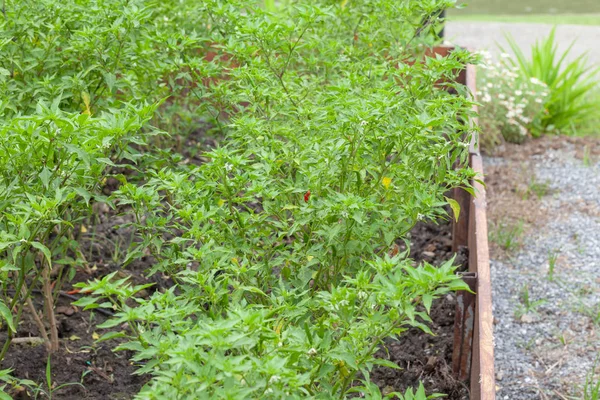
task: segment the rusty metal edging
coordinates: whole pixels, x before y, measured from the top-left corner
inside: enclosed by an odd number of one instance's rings
[[[462,189],[453,189],[453,197],[461,205],[461,216],[452,226],[453,242],[453,251],[457,251],[463,246],[467,246],[469,251],[469,272],[463,278],[470,288],[475,291],[475,295],[466,292],[458,293],[454,337],[453,370],[458,379],[467,380],[470,376],[470,400],[495,400],[495,390],[493,342],[493,324],[488,239],[487,234],[486,195],[483,180],[483,165],[478,146],[478,137],[474,133],[469,144],[469,164],[478,177],[471,182],[475,196]],[[468,65],[465,72],[459,75],[457,81],[467,86],[474,99],[476,95],[476,75],[475,66]],[[478,122],[474,118],[473,125]],[[473,111],[478,111],[476,105]]]
[[[468,272],[461,276],[471,291],[457,291],[456,298],[457,303],[456,307],[453,344],[452,365],[452,370],[455,377],[461,381],[467,381],[470,377],[472,354],[472,349],[476,307],[477,273],[473,272]]]

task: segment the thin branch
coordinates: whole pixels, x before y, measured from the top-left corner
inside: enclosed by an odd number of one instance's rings
[[[46,347],[47,351],[50,351],[50,342],[48,334],[44,324],[39,315],[32,301],[30,296],[26,298],[26,304],[33,318],[36,325],[37,325],[38,329]],[[25,297],[27,294],[25,287],[22,287],[22,293]]]

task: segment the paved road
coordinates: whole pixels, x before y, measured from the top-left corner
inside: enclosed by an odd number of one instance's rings
[[[552,25],[544,24],[514,23],[482,22],[455,22],[449,21],[446,27],[446,38],[453,43],[475,49],[485,49],[497,55],[499,51],[496,42],[502,45],[505,49],[509,48],[505,38],[505,33],[510,33],[527,55],[535,41],[546,37],[552,29]],[[583,56],[587,52],[589,63],[594,66],[600,66],[600,26],[562,25],[557,27],[556,37],[559,43],[559,50],[565,50],[575,40],[569,59]]]

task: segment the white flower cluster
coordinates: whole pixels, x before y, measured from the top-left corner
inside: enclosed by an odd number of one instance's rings
[[[544,83],[535,78],[525,79],[519,73],[519,69],[512,60],[512,56],[506,53],[501,53],[499,62],[494,62],[490,53],[486,51],[480,53],[482,57],[483,63],[480,67],[484,70],[480,82],[480,90],[476,93],[478,99],[482,104],[480,111],[480,119],[491,119],[485,126],[499,126],[505,139],[512,141],[520,142],[527,136],[529,129],[535,118],[543,112],[543,106],[548,95],[548,88]]]

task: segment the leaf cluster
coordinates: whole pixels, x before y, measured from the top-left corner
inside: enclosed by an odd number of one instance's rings
[[[450,260],[441,266],[416,265],[404,254],[391,251],[418,221],[446,217],[447,191],[455,187],[468,188],[473,175],[467,165],[473,103],[464,87],[453,82],[461,69],[475,58],[460,48],[445,57],[422,56],[435,43],[438,11],[452,6],[454,1],[323,1],[274,3],[235,0],[177,1],[44,1],[32,7],[40,12],[36,20],[18,19],[32,11],[23,5],[9,3],[3,51],[9,56],[2,69],[7,100],[1,103],[10,117],[2,127],[1,163],[7,168],[1,184],[4,301],[10,314],[19,296],[9,297],[8,284],[32,289],[43,265],[58,264],[76,245],[74,230],[89,204],[104,201],[133,216],[131,226],[135,236],[123,265],[150,254],[154,262],[148,274],[160,273],[174,284],[143,299],[134,296],[145,288],[110,275],[78,286],[94,295],[77,303],[88,309],[111,306],[117,314],[100,327],[112,331],[101,339],[124,338],[119,350],[132,350],[140,372],[153,375],[138,398],[344,398],[354,392],[383,397],[368,379],[374,365],[394,366],[373,356],[384,338],[396,337],[412,326],[428,332],[429,311],[434,299],[454,290],[466,289]],[[201,153],[205,161],[197,166],[175,152],[160,150],[141,168],[142,145],[148,142],[149,120],[177,135],[203,120],[222,136],[217,146]],[[109,168],[125,161],[137,165],[139,180],[121,179],[122,185],[107,199],[97,191]],[[404,398],[426,398],[422,387]]]

